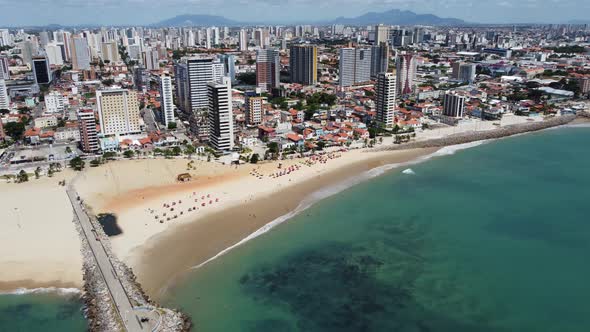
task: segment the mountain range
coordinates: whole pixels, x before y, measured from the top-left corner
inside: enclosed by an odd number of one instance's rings
[[[452,26],[468,24],[461,19],[451,18],[442,18],[432,14],[417,14],[411,11],[395,9],[383,12],[370,12],[360,16],[350,18],[340,17],[330,21],[314,22],[307,22],[305,23],[322,24],[369,25],[373,24],[402,25],[447,25]],[[226,26],[249,25],[263,24],[265,22],[238,22],[221,16],[205,15],[192,15],[188,14],[177,16],[154,24],[151,26],[166,27],[197,26],[206,26],[219,25]]]

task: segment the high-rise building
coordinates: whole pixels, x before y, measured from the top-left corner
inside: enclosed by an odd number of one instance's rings
[[[37,56],[33,58],[33,68],[36,84],[48,84],[52,81],[52,77],[49,63],[47,57],[43,56]]]
[[[256,84],[264,91],[269,91],[273,88],[278,88],[280,84],[280,68],[279,51],[272,48],[267,48],[257,50],[256,63]]]
[[[82,108],[77,112],[80,137],[80,142],[82,151],[89,153],[96,153],[99,149],[98,136],[94,111],[91,109],[86,109]]]
[[[405,95],[410,94],[414,92],[414,83],[416,75],[416,70],[417,66],[416,59],[414,55],[410,53],[403,53],[398,55],[396,63],[397,82],[396,83],[399,95]]]
[[[290,68],[291,82],[306,85],[312,85],[317,83],[317,47],[314,45],[292,45],[290,48]]]
[[[259,125],[262,121],[262,107],[264,98],[257,96],[249,96],[247,93],[246,98],[246,120],[247,124],[252,126]]]
[[[132,90],[120,89],[111,89],[109,90],[100,90],[96,92],[96,95],[101,133],[106,136],[111,135],[122,135],[140,133],[141,129],[140,114],[139,105],[136,92]]]
[[[376,121],[386,128],[392,128],[394,125],[394,121],[396,102],[396,77],[394,73],[381,72],[377,77],[377,82],[375,88]]]
[[[225,75],[229,76],[232,82],[232,84],[234,83],[236,79],[235,60],[235,56],[231,54],[220,54],[219,58],[224,67],[224,71]]]
[[[466,100],[466,97],[458,94],[454,92],[448,92],[444,94],[443,103],[443,115],[450,117],[460,118],[463,117],[465,104]]]
[[[240,51],[247,51],[248,47],[248,40],[247,31],[244,29],[240,29],[239,34],[239,47]]]
[[[62,48],[56,44],[54,43],[50,43],[45,46],[45,48],[48,60],[50,65],[63,65],[63,63]]]
[[[0,109],[9,109],[10,103],[10,99],[7,90],[6,84],[4,79],[0,78]]]
[[[6,80],[10,79],[9,62],[8,56],[6,55],[0,55],[0,79],[4,79]]]
[[[178,102],[184,112],[190,111],[195,112],[201,109],[205,109],[209,106],[208,99],[208,92],[207,84],[219,80],[223,73],[223,64],[211,57],[192,57],[190,58],[183,58],[177,66],[177,88],[180,90],[178,94],[180,99]],[[180,80],[185,82],[179,83]]]
[[[148,48],[143,54],[143,62],[145,66],[146,69],[150,71],[158,70],[160,69],[159,64],[159,58],[158,51],[155,49]]]
[[[72,66],[74,70],[90,70],[90,52],[87,40],[82,37],[73,37],[71,43],[72,49],[71,53],[72,61]]]
[[[460,81],[465,82],[471,83],[475,81],[476,73],[476,64],[472,63],[455,62],[452,66],[452,74],[454,78]]]
[[[166,73],[160,76],[160,94],[161,116],[161,120],[167,128],[170,123],[174,122],[174,106],[172,88],[172,80],[170,76]]]
[[[231,151],[234,146],[234,140],[233,123],[231,82],[229,77],[224,77],[216,82],[211,82],[207,84],[208,93],[209,144],[216,150]]]
[[[254,38],[257,46],[261,48],[266,48],[270,43],[270,35],[268,29],[258,29],[254,31]]]
[[[103,42],[101,45],[101,58],[103,61],[107,61],[111,63],[114,63],[119,61],[120,57],[118,49],[117,42],[113,41],[111,42]]]
[[[388,71],[389,61],[389,47],[387,43],[380,43],[380,44],[372,46],[371,51],[371,77],[376,78],[379,73],[386,72]]]
[[[340,61],[339,63],[340,87],[347,87],[356,84],[369,81],[371,72],[371,48],[362,48],[340,48]]]
[[[379,45],[382,43],[388,43],[389,39],[389,27],[380,24],[380,25],[375,26],[374,30],[375,36],[374,41],[375,39],[375,45]]]

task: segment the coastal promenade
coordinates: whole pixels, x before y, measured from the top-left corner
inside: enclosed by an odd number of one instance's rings
[[[75,217],[80,224],[83,233],[89,245],[98,267],[107,287],[110,296],[123,324],[126,331],[133,332],[152,331],[152,327],[142,324],[134,309],[130,299],[127,294],[105,249],[82,205],[82,203],[72,185],[67,187],[66,191],[75,212]],[[156,321],[150,319],[151,323]],[[142,313],[142,317],[147,316]]]

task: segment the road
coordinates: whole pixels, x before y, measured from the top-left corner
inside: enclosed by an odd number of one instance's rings
[[[68,196],[74,209],[75,215],[81,226],[84,234],[89,244],[97,264],[106,284],[111,297],[124,324],[127,332],[141,332],[152,331],[152,324],[156,324],[156,320],[152,319],[147,323],[142,324],[136,312],[134,312],[134,308],[123,287],[108,255],[102,243],[94,234],[96,234],[93,226],[88,216],[84,210],[81,201],[77,199],[79,196],[71,184],[66,190]],[[142,314],[141,317],[147,316]]]

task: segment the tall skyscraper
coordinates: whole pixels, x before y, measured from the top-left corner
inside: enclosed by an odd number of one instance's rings
[[[471,83],[475,81],[476,73],[476,64],[472,63],[456,62],[452,64],[452,77],[460,81]]]
[[[211,146],[216,150],[231,151],[234,146],[234,138],[232,104],[232,95],[231,82],[229,77],[223,77],[220,81],[208,83],[208,103],[209,141]]]
[[[50,65],[63,65],[63,62],[62,51],[61,47],[54,43],[50,43],[45,46],[45,48],[48,60]]]
[[[82,151],[89,153],[94,153],[99,150],[99,146],[97,134],[97,130],[95,116],[93,109],[86,109],[82,108],[77,112],[79,128],[80,136],[80,142]]]
[[[111,42],[103,42],[101,45],[101,59],[104,61],[109,61],[110,63],[114,63],[118,61],[119,61],[120,57],[118,49],[117,42],[113,41]]]
[[[405,95],[410,94],[414,92],[414,83],[416,75],[416,71],[417,65],[416,60],[414,55],[410,53],[403,53],[398,55],[396,63],[397,81],[396,83],[399,95]]]
[[[451,117],[459,118],[463,117],[465,104],[466,100],[466,97],[458,94],[454,92],[448,92],[444,94],[443,103],[443,115]]]
[[[291,82],[306,85],[312,85],[317,83],[317,47],[314,45],[292,45],[290,48],[290,68]]]
[[[195,112],[208,107],[208,92],[207,83],[219,80],[223,74],[223,64],[212,57],[193,57],[189,58],[183,58],[177,66],[177,73],[176,77],[178,89],[183,90],[178,92],[179,98],[179,104],[184,112],[190,111]],[[179,83],[180,79],[185,81]]]
[[[101,132],[104,135],[122,135],[140,133],[141,131],[139,104],[137,98],[137,94],[134,90],[118,89],[112,89],[110,90],[102,90],[96,91],[96,95],[99,117]]]
[[[160,99],[162,123],[167,127],[170,123],[174,122],[174,106],[172,90],[172,80],[169,74],[165,73],[160,77]]]
[[[234,83],[236,79],[235,62],[235,56],[231,54],[222,54],[218,56],[220,60],[223,65],[225,75],[229,76],[233,85],[233,81]]]
[[[380,43],[380,44],[372,46],[371,51],[371,77],[376,78],[379,73],[386,72],[388,71],[389,61],[389,47],[387,43]]]
[[[375,36],[375,45],[379,45],[382,43],[388,43],[389,39],[389,27],[380,24],[380,25],[375,26],[374,30]]]
[[[376,121],[386,128],[392,128],[394,125],[394,119],[396,103],[396,77],[394,73],[381,72],[377,77],[377,83],[375,87]]]
[[[256,63],[256,84],[264,91],[269,91],[273,88],[278,88],[280,84],[280,66],[279,51],[272,48],[267,48],[257,50]]]
[[[52,80],[52,76],[49,63],[47,57],[43,56],[37,56],[32,58],[33,64],[33,68],[36,84],[49,84]]]
[[[7,87],[4,79],[0,78],[0,109],[9,109],[10,104],[10,100],[9,96],[7,92]]]
[[[146,69],[151,71],[158,70],[160,69],[159,64],[159,57],[158,52],[156,49],[148,48],[143,54],[143,60]]]
[[[259,125],[262,121],[262,105],[264,98],[256,96],[250,96],[246,93],[246,121],[248,125],[254,126]]]
[[[9,60],[7,55],[1,55],[0,53],[0,79],[4,79],[6,80],[10,79],[9,64]]]
[[[340,51],[339,72],[340,78],[340,87],[348,87],[360,83],[369,81],[371,72],[371,48],[362,48],[341,48]]]
[[[240,29],[239,34],[239,47],[240,51],[247,51],[248,47],[248,40],[247,31],[244,29]]]
[[[90,70],[90,52],[87,40],[82,37],[73,37],[71,45],[72,47],[72,65],[74,70]]]

